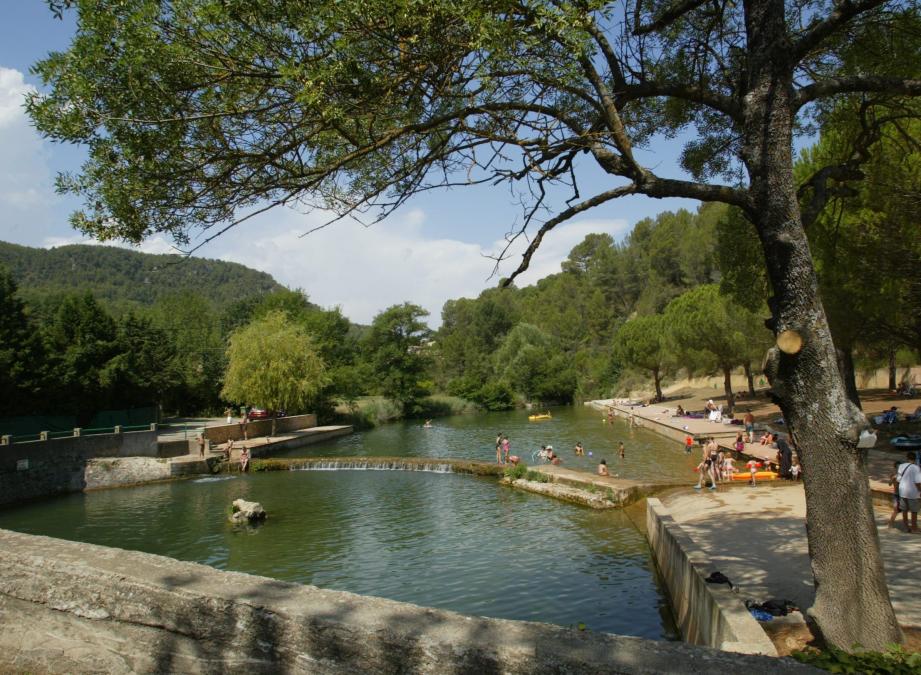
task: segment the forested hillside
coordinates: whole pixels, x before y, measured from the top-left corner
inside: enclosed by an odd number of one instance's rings
[[[115,247],[72,245],[48,249],[33,248],[0,242],[0,265],[8,269],[19,287],[21,297],[32,306],[43,306],[49,298],[79,290],[88,292],[114,312],[120,314],[129,309],[152,305],[160,298],[186,291],[194,291],[216,306],[224,306],[242,298],[261,295],[284,288],[268,274],[232,262],[167,255],[152,255]]]

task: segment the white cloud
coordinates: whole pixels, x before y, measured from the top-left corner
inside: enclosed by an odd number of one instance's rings
[[[425,213],[415,210],[368,228],[354,222],[341,222],[305,236],[300,235],[321,222],[318,214],[302,215],[291,211],[271,213],[255,219],[201,251],[201,255],[234,261],[270,273],[282,284],[304,289],[315,303],[325,306],[340,305],[346,316],[357,322],[368,323],[376,313],[393,304],[408,301],[421,305],[431,313],[430,324],[439,325],[442,306],[447,299],[462,297],[475,297],[484,289],[497,283],[498,277],[489,278],[495,263],[486,256],[500,251],[505,241],[499,240],[489,247],[452,238],[427,236],[425,232]],[[519,277],[518,285],[527,285],[557,271],[571,249],[591,232],[606,232],[619,239],[629,228],[624,220],[584,220],[559,226],[545,237],[527,272]],[[512,247],[512,255],[500,268],[499,276],[508,275],[516,268],[527,242],[522,239]]]
[[[30,124],[23,106],[26,95],[35,89],[26,83],[20,71],[0,66],[0,238],[26,242],[34,239],[31,234],[48,226],[52,219],[50,207],[55,197],[45,148],[40,137]]]
[[[139,245],[135,245],[117,241],[100,241],[76,234],[68,236],[48,236],[44,237],[41,244],[42,248],[52,248],[71,245],[112,246],[152,254],[175,254],[181,252],[176,246],[161,235],[157,235],[144,241]]]

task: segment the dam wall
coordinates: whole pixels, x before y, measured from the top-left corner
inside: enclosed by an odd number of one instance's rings
[[[538,673],[776,673],[820,672],[791,660],[729,653],[686,644],[619,636],[531,622],[490,619],[231,572],[154,555],[0,530],[0,672],[36,672],[303,673]]]

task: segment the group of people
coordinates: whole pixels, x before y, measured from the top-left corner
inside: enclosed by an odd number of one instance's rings
[[[242,472],[247,472],[250,458],[250,449],[244,445],[240,448],[240,463]],[[221,452],[225,460],[229,462],[232,458],[232,454],[235,448],[235,441],[231,437],[224,445]],[[203,432],[198,434],[197,441],[200,457],[204,458],[206,453],[205,451],[207,443]]]
[[[702,458],[696,469],[699,477],[694,489],[702,489],[706,480],[709,484],[709,490],[715,490],[718,482],[730,481],[735,469],[732,456],[728,453],[724,453],[712,436],[702,442]],[[686,449],[690,448],[686,438]]]

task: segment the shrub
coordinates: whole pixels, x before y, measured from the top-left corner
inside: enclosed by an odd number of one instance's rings
[[[517,464],[519,465],[507,466],[504,470],[505,477],[513,481],[524,477],[529,473],[536,473],[534,472],[529,472],[526,464],[522,463]]]
[[[525,475],[524,478],[529,481],[542,483],[546,483],[550,482],[550,477],[547,475],[537,471],[532,471],[528,470]]]
[[[901,675],[921,672],[921,654],[905,651],[898,645],[890,645],[885,652],[861,651],[859,645],[855,645],[855,651],[851,653],[832,647],[821,650],[809,649],[793,653],[792,657],[800,662],[835,673],[877,675],[888,674]]]

